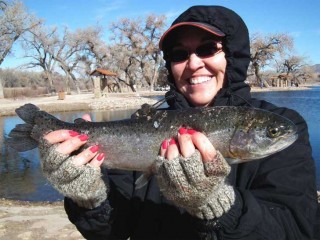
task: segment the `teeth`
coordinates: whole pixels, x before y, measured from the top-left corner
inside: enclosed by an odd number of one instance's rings
[[[198,77],[190,78],[190,84],[198,84],[211,80],[211,77],[205,76],[201,77]]]

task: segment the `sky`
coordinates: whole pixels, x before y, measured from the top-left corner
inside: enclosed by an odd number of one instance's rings
[[[94,25],[98,23],[106,28],[106,36],[108,33],[110,24],[117,21],[122,18],[136,18],[146,16],[150,14],[162,15],[166,15],[167,19],[167,27],[181,13],[192,5],[220,5],[231,9],[239,14],[247,25],[250,34],[259,33],[263,34],[280,33],[286,33],[293,37],[295,45],[295,53],[307,57],[309,65],[320,64],[320,19],[319,15],[320,5],[320,0],[211,0],[104,0],[22,0],[28,10],[33,13],[38,17],[44,19],[46,25],[61,27],[68,26],[69,29],[73,30]],[[13,54],[5,59],[1,66],[3,68],[13,68],[17,67],[25,61],[22,57],[22,52],[16,44],[13,50]],[[107,36],[105,41],[108,42]]]

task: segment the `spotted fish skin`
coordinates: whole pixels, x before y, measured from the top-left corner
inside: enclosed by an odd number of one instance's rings
[[[127,119],[118,121],[100,122],[87,122],[83,120],[79,120],[72,123],[62,121],[32,104],[27,104],[15,110],[17,114],[26,123],[17,125],[10,133],[7,141],[10,146],[20,152],[36,148],[41,137],[48,132],[60,129],[70,129],[88,135],[89,139],[83,148],[96,144],[100,146],[100,151],[105,153],[107,157],[104,164],[109,168],[150,172],[163,140],[176,136],[180,127],[190,128],[204,133],[212,143],[230,163],[239,163],[264,158],[291,145],[297,139],[297,128],[291,121],[279,115],[265,110],[248,107],[233,107],[229,106],[200,108],[191,108],[180,110],[161,110],[133,119]]]

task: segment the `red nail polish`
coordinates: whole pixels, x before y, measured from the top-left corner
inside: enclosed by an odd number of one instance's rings
[[[78,132],[71,130],[70,129],[69,134],[72,138],[73,137],[78,136],[80,134]]]
[[[197,131],[193,129],[189,129],[187,130],[188,134],[190,134],[191,135],[197,132]]]
[[[97,157],[97,160],[100,161],[104,159],[105,155],[104,153],[100,153]]]
[[[188,130],[186,128],[182,127],[181,128],[180,127],[178,131],[180,135],[187,134],[188,132]]]
[[[81,135],[79,135],[78,138],[82,141],[84,141],[88,140],[89,137],[87,135],[83,134]]]
[[[167,149],[168,145],[168,141],[166,140],[164,140],[161,145],[162,149]]]
[[[177,143],[176,142],[174,138],[171,138],[169,142],[169,145],[173,145]]]
[[[96,145],[89,148],[89,149],[92,153],[96,153],[99,149],[99,147],[100,146]]]

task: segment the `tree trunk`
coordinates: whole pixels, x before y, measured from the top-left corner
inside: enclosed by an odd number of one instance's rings
[[[262,85],[262,80],[260,74],[260,69],[258,64],[253,64],[254,68],[254,70],[258,86],[262,86],[261,83]]]
[[[46,71],[45,72],[45,76],[49,86],[48,85],[49,90],[48,88],[50,95],[52,92],[56,92],[56,90],[53,85],[53,82],[52,77],[50,72]]]
[[[3,99],[4,97],[4,90],[2,82],[2,80],[0,77],[0,99]]]

